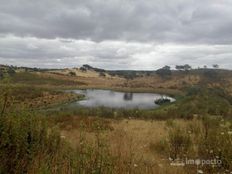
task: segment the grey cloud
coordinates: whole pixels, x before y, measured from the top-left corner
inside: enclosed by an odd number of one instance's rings
[[[0,0],[1,4],[0,9],[0,14],[1,18],[0,25],[0,33],[9,33],[21,36],[34,36],[40,38],[63,38],[88,39],[96,41],[111,40],[139,41],[152,42],[186,43],[229,44],[232,42],[232,33],[230,32],[232,28],[232,4],[230,0],[223,0],[219,1],[213,0],[176,0],[172,1],[164,0],[147,1],[141,0],[110,0],[106,1],[100,0],[69,0],[65,1],[59,0],[55,0],[51,1],[47,0],[36,1],[22,0],[18,1],[10,0]]]

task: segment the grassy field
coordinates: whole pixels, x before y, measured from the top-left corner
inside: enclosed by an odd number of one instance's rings
[[[213,120],[202,121],[199,119],[187,120],[177,119],[175,120],[159,121],[127,119],[117,120],[82,117],[66,117],[56,122],[61,127],[61,136],[69,142],[73,148],[80,147],[81,137],[83,134],[87,142],[86,143],[94,145],[97,140],[96,131],[101,135],[102,141],[106,142],[110,152],[110,154],[116,158],[120,164],[118,164],[119,170],[123,173],[130,169],[132,173],[197,173],[197,167],[193,165],[178,166],[173,164],[178,164],[178,158],[185,156],[190,159],[196,159],[200,156],[204,159],[207,155],[216,156],[220,153],[213,144],[206,144],[217,139],[217,140],[221,147],[221,154],[226,160],[230,160],[231,150],[229,147],[221,146],[225,143],[230,143],[231,140],[229,133],[223,126],[231,126],[231,122],[223,122],[220,127],[213,126],[211,125],[209,129],[210,134],[208,139],[205,141],[205,124],[217,124],[217,121]],[[223,169],[210,166],[200,166],[199,169],[209,172],[223,171]],[[214,151],[210,154],[201,149],[199,145],[205,144]],[[217,130],[221,130],[218,134],[214,136],[213,135]],[[129,163],[129,168],[125,167],[125,163]],[[224,139],[230,137],[228,141]],[[224,134],[220,133],[224,130]],[[231,167],[231,163],[227,164]]]
[[[169,173],[173,172],[177,173],[181,172],[184,173],[183,169],[179,168],[171,167],[169,164],[169,160],[163,156],[153,151],[152,146],[153,144],[158,143],[161,139],[165,137],[167,133],[165,123],[165,121],[160,121],[130,120],[126,119],[118,120],[109,120],[111,119],[104,120],[101,119],[87,118],[69,117],[60,122],[58,122],[61,128],[61,136],[69,142],[74,149],[80,145],[80,132],[82,131],[89,144],[94,144],[97,140],[96,134],[96,130],[100,129],[101,138],[106,142],[110,152],[113,157],[118,158],[119,168],[118,170],[124,173],[128,169],[136,173],[141,173],[147,171],[147,173],[155,173],[159,171],[159,173],[164,173],[165,171]],[[127,167],[125,163],[130,163]]]

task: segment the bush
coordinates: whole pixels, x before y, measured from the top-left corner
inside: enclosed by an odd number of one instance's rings
[[[101,77],[106,77],[106,74],[102,72],[100,72],[99,75]]]
[[[70,73],[69,71],[69,75],[72,76],[76,76],[76,73],[71,71]]]
[[[4,173],[26,173],[29,168],[31,164],[31,160],[42,154],[46,155],[50,155],[56,153],[61,145],[60,138],[59,134],[52,129],[49,130],[45,122],[41,119],[35,116],[30,113],[22,113],[18,114],[14,113],[15,114],[7,114],[0,118],[0,171]]]

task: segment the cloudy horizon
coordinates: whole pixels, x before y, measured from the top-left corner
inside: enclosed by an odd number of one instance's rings
[[[36,1],[24,0],[0,0],[0,64],[46,68],[78,67],[84,64],[106,69],[120,69],[153,70],[161,67],[165,65],[174,66],[180,64],[189,64],[196,68],[206,65],[219,64],[221,68],[231,69],[232,65],[232,1],[228,0],[150,0],[146,1],[140,0],[110,0],[106,1],[100,0],[55,0],[51,1],[47,0]]]

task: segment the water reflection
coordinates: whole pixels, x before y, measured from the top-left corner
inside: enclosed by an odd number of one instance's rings
[[[95,107],[102,106],[114,108],[154,108],[159,106],[154,103],[155,99],[161,98],[161,94],[145,93],[137,93],[125,92],[127,93],[122,92],[118,92],[110,90],[104,90],[89,89],[85,90],[75,90],[72,92],[83,94],[87,97],[83,100],[82,100],[72,104],[75,105],[79,105],[87,107]],[[172,102],[174,99],[170,98]]]
[[[123,96],[124,100],[133,100],[133,93],[124,93],[124,98]]]

